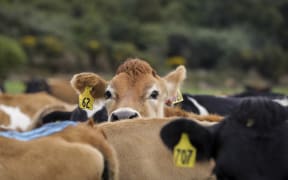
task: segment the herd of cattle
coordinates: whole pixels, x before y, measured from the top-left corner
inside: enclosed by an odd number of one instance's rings
[[[288,135],[288,127],[286,123],[288,116],[287,106],[288,100],[285,94],[274,93],[269,90],[259,91],[249,88],[243,93],[227,96],[180,94],[179,90],[186,77],[186,70],[184,66],[180,66],[163,77],[159,75],[146,61],[138,59],[129,59],[119,66],[113,78],[108,81],[96,74],[91,72],[75,74],[70,81],[34,79],[27,83],[26,93],[20,94],[12,94],[1,92],[0,97],[0,180],[60,180],[67,179],[74,180],[78,179],[85,180],[148,180],[169,179],[206,180],[210,179],[227,180],[277,180],[288,179],[288,141],[285,140]],[[38,136],[30,140],[20,140],[18,136],[35,136],[36,131]],[[47,134],[48,126],[58,128],[51,134]],[[60,129],[62,123],[67,124]]]

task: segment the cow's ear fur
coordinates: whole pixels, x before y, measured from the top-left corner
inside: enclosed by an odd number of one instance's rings
[[[97,74],[88,72],[84,72],[84,73],[75,74],[70,81],[71,85],[75,91],[79,94],[80,94],[84,91],[85,87],[92,87],[91,94],[94,98],[100,98],[104,97],[104,93],[107,85],[107,82]]]
[[[182,83],[186,78],[186,70],[185,66],[181,65],[176,68],[177,69],[173,71],[166,75],[164,78],[166,81],[166,83],[168,91],[168,97],[170,97],[175,96],[175,95],[180,87]]]
[[[190,141],[191,144],[197,149],[197,153],[196,157],[198,161],[209,159],[211,158],[212,154],[212,148],[213,140],[212,135],[209,131],[209,130],[202,126],[191,120],[185,119],[178,119],[173,121],[172,121],[165,125],[164,125],[162,129],[161,128],[160,136],[165,145],[172,151],[173,151],[174,146],[177,145],[180,139],[182,133],[184,132],[188,134]]]

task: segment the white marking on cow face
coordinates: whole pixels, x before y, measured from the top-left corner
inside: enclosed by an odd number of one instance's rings
[[[112,103],[111,102],[116,100],[116,96],[115,91],[111,86],[112,85],[108,85],[105,91],[104,96],[106,100],[106,104]]]
[[[188,100],[192,102],[196,107],[198,110],[200,115],[208,115],[209,114],[207,109],[198,103],[194,98],[190,97],[188,97]]]
[[[89,118],[91,118],[96,112],[100,110],[105,106],[105,102],[104,99],[99,99],[95,100],[95,101],[93,105],[93,109],[92,110],[86,109],[82,109],[85,111],[86,111],[88,119]]]
[[[13,107],[4,105],[0,105],[0,110],[1,110],[7,114],[9,115],[10,119],[10,125],[6,126],[2,125],[0,125],[3,129],[4,128],[16,130],[25,131],[31,126],[32,120],[17,107]]]
[[[158,85],[153,85],[152,87],[147,90],[146,98],[148,103],[149,103],[147,106],[147,110],[150,118],[156,117],[160,117],[160,118],[164,117],[164,109],[165,101],[167,98],[167,92],[164,92],[159,89],[162,89],[157,86]]]

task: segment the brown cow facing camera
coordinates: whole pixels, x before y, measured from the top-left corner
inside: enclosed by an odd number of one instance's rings
[[[90,88],[89,92],[94,99],[95,97],[95,107],[99,101],[105,101],[105,105],[108,115],[108,121],[116,121],[122,119],[127,119],[147,117],[151,118],[158,117],[162,118],[163,117],[178,116],[195,118],[199,120],[214,121],[218,121],[222,119],[222,116],[212,115],[202,116],[191,113],[172,107],[166,106],[166,102],[175,96],[186,76],[186,69],[184,66],[180,66],[163,77],[159,76],[155,70],[145,61],[140,59],[129,59],[119,66],[114,77],[110,81],[106,81],[95,73],[87,72],[76,74],[71,78],[71,84],[78,94],[82,94],[88,86]]]

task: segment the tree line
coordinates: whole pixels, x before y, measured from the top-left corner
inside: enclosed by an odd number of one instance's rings
[[[6,67],[25,65],[31,67],[47,69],[52,72],[64,71],[69,72],[90,68],[94,70],[110,72],[128,57],[139,57],[147,60],[154,66],[158,68],[169,67],[184,64],[191,69],[197,68],[210,69],[236,69],[244,71],[248,69],[255,69],[265,77],[276,80],[287,72],[288,64],[288,0],[240,0],[236,1],[224,0],[123,0],[96,0],[92,1],[84,0],[0,0],[0,76],[4,76],[10,71]]]

